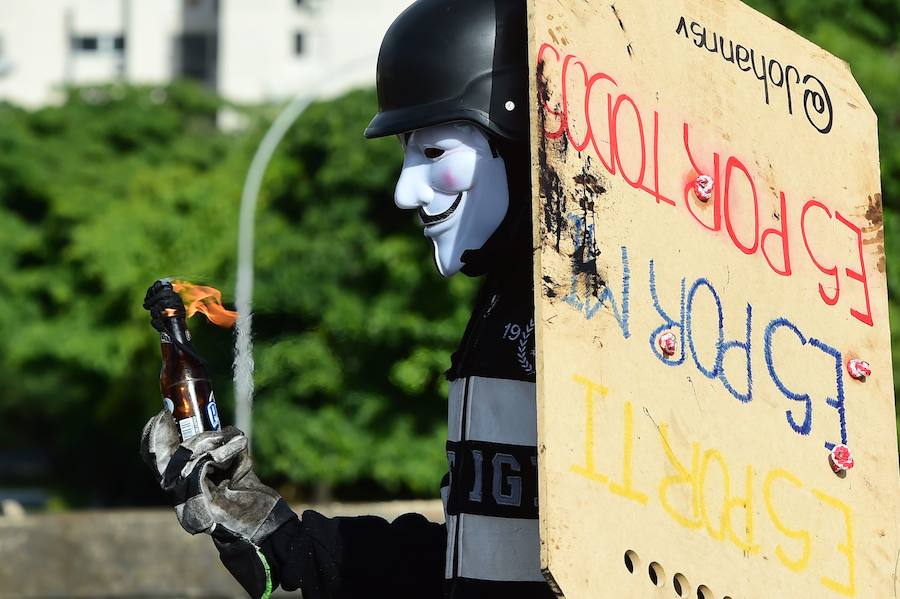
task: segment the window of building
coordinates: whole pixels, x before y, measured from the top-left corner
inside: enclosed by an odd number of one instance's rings
[[[214,85],[217,67],[217,38],[216,34],[196,33],[186,33],[178,37],[179,59],[179,75],[198,80],[209,85]]]
[[[96,52],[99,47],[99,40],[97,36],[72,36],[72,49],[79,52]]]
[[[202,34],[184,34],[181,39],[181,58],[182,74],[188,77],[203,81],[207,76],[207,68],[208,58],[207,54],[208,46],[206,36]]]
[[[112,52],[121,54],[125,51],[126,41],[124,35],[77,35],[71,37],[71,47],[74,52],[79,53],[108,53]]]
[[[303,55],[306,49],[305,47],[306,43],[305,36],[302,32],[296,32],[294,39],[294,51],[295,55],[299,56]]]

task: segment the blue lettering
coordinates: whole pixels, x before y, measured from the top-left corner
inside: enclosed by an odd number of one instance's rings
[[[709,281],[705,278],[700,278],[693,283],[687,297],[686,322],[686,337],[691,356],[698,370],[706,377],[712,379],[718,377],[722,356],[722,346],[724,342],[724,317],[720,297]],[[696,292],[701,286],[707,288],[713,297],[716,306],[717,314],[718,337],[715,346],[716,351],[713,365],[709,368],[704,367],[698,358],[693,337],[693,325],[692,321],[693,309],[693,303]]]
[[[596,270],[596,258],[598,253],[596,248],[594,224],[586,224],[583,216],[576,214],[570,214],[569,219],[574,226],[573,238],[575,245],[572,268],[571,289],[564,301],[580,312],[589,320],[607,303],[619,326],[625,339],[630,338],[629,321],[630,271],[627,247],[621,246],[622,272],[622,282],[621,305],[616,299],[608,283],[601,280]],[[580,286],[585,288],[585,298],[582,302],[578,294]]]
[[[684,343],[680,343],[680,356],[676,359],[670,359],[661,352],[657,345],[657,338],[662,332],[672,329],[678,329],[678,338],[684,340],[685,300],[685,278],[681,279],[680,312],[678,321],[673,320],[661,306],[656,288],[656,283],[654,262],[651,258],[649,265],[649,283],[651,296],[656,310],[664,322],[650,333],[649,342],[651,349],[655,356],[666,365],[675,366],[682,364],[685,360]]]
[[[786,328],[793,333],[800,341],[801,345],[806,345],[808,340],[793,323],[782,317],[772,320],[766,328],[764,336],[764,351],[765,361],[770,375],[777,388],[786,398],[805,403],[805,414],[802,424],[798,425],[791,410],[786,411],[787,421],[793,430],[802,435],[809,435],[812,427],[812,412],[811,399],[808,394],[795,393],[785,386],[775,369],[772,352],[772,341],[775,331],[781,328]]]
[[[845,405],[844,400],[843,373],[843,361],[841,352],[821,341],[815,338],[810,338],[809,344],[834,358],[835,366],[836,398],[826,398],[826,403],[837,410],[839,416],[841,443],[846,445],[848,443],[847,438]],[[836,445],[830,442],[826,442],[825,447],[830,450]]]
[[[719,355],[719,378],[727,391],[738,400],[744,403],[749,403],[752,399],[752,374],[751,351],[751,338],[752,306],[748,303],[746,309],[746,316],[745,337],[745,341],[733,340],[723,343]],[[742,350],[745,355],[747,382],[746,393],[742,393],[736,390],[726,376],[724,365],[724,358],[728,351],[734,349]]]

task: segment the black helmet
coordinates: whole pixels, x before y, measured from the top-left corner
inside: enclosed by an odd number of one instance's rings
[[[377,86],[379,111],[365,131],[366,138],[376,138],[452,121],[470,121],[502,138],[518,141],[528,139],[528,83],[526,13],[524,0],[418,0],[401,13],[389,28],[382,42],[377,65]]]

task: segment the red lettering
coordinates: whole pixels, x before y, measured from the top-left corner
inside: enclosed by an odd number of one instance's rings
[[[634,101],[627,95],[621,94],[617,99],[612,112],[612,123],[610,129],[612,139],[611,144],[614,154],[616,163],[622,177],[631,187],[641,189],[646,166],[646,152],[643,127],[641,117],[638,109]],[[619,128],[618,113],[623,102],[627,102],[633,109],[637,123],[639,138],[641,158],[639,174],[636,179],[631,179],[626,173],[621,161],[620,150],[618,143],[619,137]]]
[[[814,200],[809,200],[804,206],[801,212],[801,231],[807,251],[812,261],[821,272],[834,278],[835,291],[833,297],[829,296],[825,291],[824,286],[820,283],[818,286],[820,296],[826,304],[832,306],[837,303],[840,293],[839,279],[837,273],[837,267],[827,268],[820,264],[810,246],[806,230],[806,218],[807,212],[810,208],[815,207],[820,209],[825,212],[830,220],[832,217],[831,212],[825,205],[818,201]]]
[[[580,61],[576,59],[572,54],[566,56],[563,66],[562,75],[563,84],[562,91],[562,102],[567,116],[566,121],[566,134],[574,149],[579,152],[583,152],[590,143],[592,133],[589,119],[587,117],[588,111],[587,107],[588,93],[588,74],[585,65]],[[572,112],[569,99],[570,92],[569,73],[569,68],[574,62],[582,72],[582,80],[585,86],[584,105],[584,110],[582,116],[587,127],[584,137],[580,142],[575,139],[572,127]],[[578,113],[573,113],[577,116]]]
[[[727,160],[725,171],[724,212],[727,231],[734,244],[744,253],[749,255],[755,253],[757,249],[759,241],[759,216],[758,201],[754,182],[747,169],[740,160],[732,156]],[[731,210],[731,176],[733,168],[736,168],[744,174],[749,183],[754,206],[754,213],[753,244],[750,246],[745,246],[738,238],[733,228],[730,214]]]
[[[546,129],[546,122],[544,134],[548,139],[555,139],[561,137],[566,126],[566,109],[564,104],[562,112],[550,107],[548,103],[548,97],[544,96],[541,100],[545,114],[551,114],[559,119],[559,127],[554,131],[550,131]],[[560,56],[559,52],[551,45],[547,43],[543,43],[538,51],[537,62],[540,70],[543,62],[543,68],[546,68],[544,53],[547,49],[554,53],[558,63]],[[545,90],[548,88],[546,78],[543,82],[539,82],[540,86]]]
[[[614,156],[613,135],[611,132],[613,119],[612,114],[612,100],[611,93],[606,93],[606,107],[607,129],[609,141],[609,161],[604,157],[599,148],[598,142],[591,111],[591,99],[595,83],[602,81],[608,81],[617,87],[617,84],[613,78],[603,73],[597,73],[590,78],[587,85],[588,87],[585,99],[585,111],[589,129],[591,133],[591,141],[595,154],[609,173],[614,175],[616,172]]]
[[[857,241],[857,250],[859,258],[859,271],[854,271],[849,268],[845,270],[847,276],[863,284],[863,286],[866,308],[866,312],[862,313],[851,307],[850,314],[868,326],[873,326],[866,270],[864,263],[864,259],[861,229],[849,221],[839,212],[835,210],[835,217],[855,234]]]
[[[769,228],[764,231],[760,239],[760,245],[762,253],[771,269],[776,273],[782,276],[790,276],[792,272],[790,260],[788,232],[788,214],[786,208],[786,200],[784,192],[780,192],[780,205],[779,216],[780,230],[775,228]],[[783,268],[777,268],[769,256],[766,246],[766,237],[771,234],[780,237],[783,256]]]
[[[683,191],[684,204],[694,219],[705,228],[712,231],[719,231],[721,227],[721,200],[720,187],[717,183],[713,188],[713,222],[712,227],[701,220],[693,208],[693,190],[694,180],[692,179],[685,184]],[[684,122],[683,129],[683,144],[689,160],[694,170],[698,174],[705,174],[710,175],[716,180],[718,179],[719,167],[719,153],[713,153],[713,167],[712,171],[697,164],[691,151],[689,140],[689,125]]]
[[[642,190],[655,199],[656,203],[674,205],[678,203],[661,192],[660,135],[660,113],[653,111],[652,149],[653,173],[652,182],[643,183],[648,168],[646,139],[640,109],[629,94],[621,93],[613,76],[600,72],[592,73],[587,65],[572,54],[565,54],[547,42],[539,47],[537,61],[542,79],[539,83],[541,109],[546,121],[544,135],[551,140],[566,136],[575,151],[584,152],[589,146],[610,175],[618,174],[633,188]],[[683,183],[682,200],[691,217],[705,229],[715,232],[722,230],[723,214],[727,232],[734,246],[749,256],[760,250],[769,268],[778,276],[791,276],[793,272],[790,243],[791,227],[785,192],[779,191],[778,223],[761,230],[759,200],[754,179],[747,167],[737,157],[729,156],[722,172],[720,153],[711,151],[708,144],[698,150],[704,157],[699,161],[691,147],[689,123],[682,124],[683,146],[692,169]],[[835,218],[855,235],[859,266],[843,268],[846,276],[862,285],[865,305],[864,311],[850,306],[850,314],[864,324],[874,327],[861,229],[837,211],[833,212],[823,203],[812,198],[803,205],[800,216],[800,230],[806,250],[813,264],[834,286],[818,282],[818,293],[827,306],[837,305],[840,295],[840,279],[838,262],[826,267],[826,254],[814,252],[815,231],[807,226],[809,213],[815,209],[824,213],[827,220],[819,223],[819,231],[831,232]],[[700,206],[693,192],[695,178],[702,174],[712,176],[715,182],[710,206]],[[623,122],[621,110],[626,103],[632,110],[635,122]],[[750,206],[743,197],[748,193],[752,204],[752,240],[747,234]],[[550,89],[561,90],[561,102],[550,98]],[[608,133],[609,152],[601,151],[600,146],[608,142],[602,137]],[[548,80],[562,76],[558,86],[550,86]],[[737,179],[737,170],[746,179],[746,185]],[[580,77],[569,71],[574,68],[580,69]],[[817,248],[820,252],[829,248],[827,244]]]
[[[650,189],[645,187],[641,187],[653,196],[657,203],[665,202],[673,206],[676,204],[674,200],[668,198],[660,193],[659,176],[660,171],[659,158],[659,116],[657,111],[654,111],[653,149],[654,179],[654,188]]]

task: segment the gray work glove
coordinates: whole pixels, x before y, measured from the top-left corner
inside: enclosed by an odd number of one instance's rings
[[[192,534],[209,533],[218,541],[242,539],[257,547],[269,534],[295,515],[276,491],[261,483],[253,471],[246,436],[235,427],[229,426],[219,431],[208,431],[194,436],[182,443],[172,415],[164,410],[152,418],[143,429],[141,455],[154,472],[161,487],[173,501],[177,518],[183,528]]]

